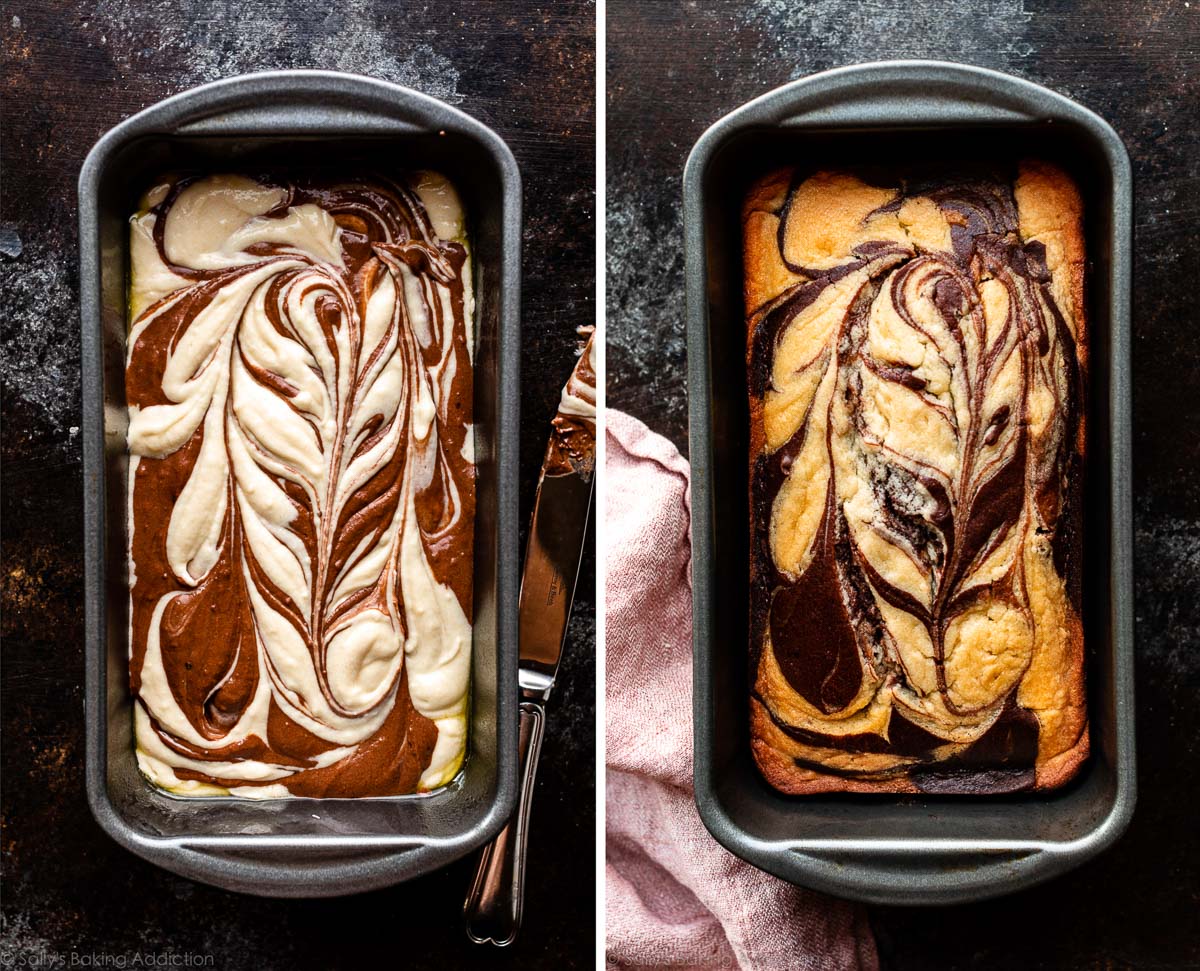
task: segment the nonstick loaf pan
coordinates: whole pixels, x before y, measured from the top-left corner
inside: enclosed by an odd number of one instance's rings
[[[290,71],[244,76],[209,84],[163,101],[116,126],[97,143],[84,162],[79,181],[84,424],[86,615],[86,784],[90,806],[101,827],[127,849],[175,873],[226,888],[270,896],[317,897],[364,891],[418,876],[458,858],[494,835],[510,815],[516,796],[517,502],[521,192],[517,163],[503,141],[486,126],[434,98],[380,81],[338,73]],[[474,635],[468,758],[457,781],[429,795],[356,799],[298,799],[174,798],[150,786],[139,774],[134,755],[132,705],[128,684],[126,526],[127,415],[123,375],[127,333],[128,220],[149,181],[167,171],[252,171],[322,164],[327,170],[332,159],[348,173],[437,169],[459,188],[470,225],[476,278],[475,431],[478,476],[474,576]]]
[[[738,856],[788,881],[845,897],[885,904],[944,904],[999,896],[1067,871],[1111,845],[1127,827],[1135,802],[1129,342],[1132,189],[1129,156],[1113,128],[1082,106],[1037,85],[995,72],[949,63],[912,61],[863,64],[822,73],[781,87],[731,112],[702,135],[688,158],[684,181],[694,576],[694,704],[695,794],[700,814],[715,838]],[[1055,161],[1075,177],[1084,196],[1091,354],[1088,396],[1088,456],[1085,482],[1083,606],[1093,754],[1071,784],[1054,792],[985,797],[832,795],[789,798],[766,784],[754,765],[749,742],[747,455],[748,418],[739,208],[750,181],[785,163],[824,164],[985,158],[1016,161],[1027,155]]]

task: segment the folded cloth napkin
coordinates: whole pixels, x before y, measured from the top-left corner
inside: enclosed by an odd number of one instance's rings
[[[713,839],[698,816],[692,794],[691,563],[689,532],[689,466],[672,444],[632,417],[608,410],[606,444],[606,764],[606,950],[608,968],[672,968],[821,969],[878,969],[875,945],[862,908],[786,884],[734,856]]]

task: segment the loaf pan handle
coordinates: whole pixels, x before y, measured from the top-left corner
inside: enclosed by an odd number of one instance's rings
[[[406,872],[415,868],[414,855],[448,856],[446,860],[436,859],[421,867],[422,872],[450,861],[456,854],[445,854],[439,848],[418,844],[408,846],[327,848],[308,846],[261,846],[253,848],[198,846],[183,844],[160,856],[152,855],[152,861],[180,875],[239,892],[271,897],[328,897],[366,891],[393,884],[405,878]]]
[[[1083,109],[1047,90],[1017,78],[980,68],[930,61],[892,61],[848,66],[799,80],[765,94],[725,117],[716,127],[745,127],[860,128],[1006,124],[1044,122],[1077,116]]]
[[[893,90],[876,92],[865,91],[856,96],[817,106],[799,115],[780,119],[778,123],[784,127],[802,125],[806,127],[853,128],[878,126],[880,118],[902,119],[904,123],[916,127],[927,125],[1028,123],[1035,120],[1034,116],[1014,108],[985,103],[958,100],[952,96],[917,91]]]
[[[428,95],[374,79],[336,72],[306,70],[267,72],[240,76],[203,85],[162,101],[114,129],[135,126],[138,131],[190,136],[238,135],[243,133],[290,135],[355,133],[380,134],[466,132],[477,138],[486,135],[495,137],[485,126],[456,109]]]
[[[867,853],[833,849],[795,851],[796,862],[806,873],[805,885],[841,896],[876,904],[944,905],[997,896],[1039,881],[1056,868],[1054,856],[1038,848],[966,851],[928,847],[923,849],[884,850]]]

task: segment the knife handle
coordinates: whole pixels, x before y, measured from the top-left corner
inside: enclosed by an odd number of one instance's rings
[[[511,944],[516,938],[522,920],[525,862],[529,815],[537,766],[544,732],[545,712],[541,702],[525,700],[520,703],[519,722],[519,749],[520,783],[518,803],[513,817],[500,833],[482,851],[475,876],[464,906],[467,936],[476,943],[491,943],[500,947]]]

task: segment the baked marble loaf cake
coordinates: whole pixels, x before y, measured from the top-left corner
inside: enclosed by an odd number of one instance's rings
[[[1080,599],[1084,385],[1087,357],[1081,200],[1075,184],[1056,166],[1029,160],[1012,171],[921,172],[887,181],[843,171],[783,170],[755,182],[743,205],[750,430],[752,748],[768,782],[786,793],[853,792],[995,793],[1056,787],[1071,778],[1088,754]]]

